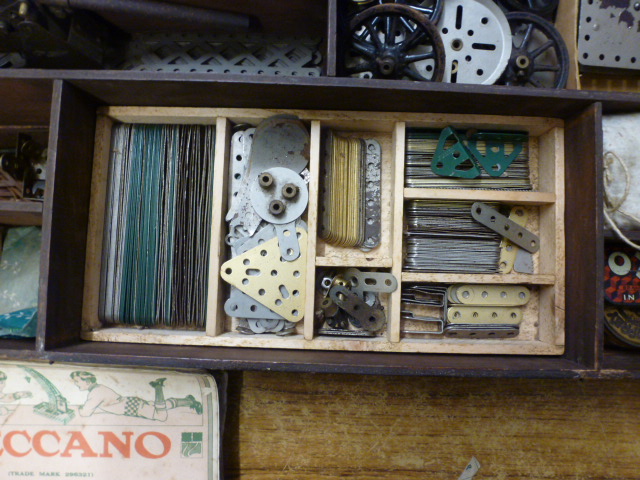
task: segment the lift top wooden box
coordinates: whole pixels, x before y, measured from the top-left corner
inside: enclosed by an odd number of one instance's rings
[[[564,122],[559,119],[533,117],[413,113],[299,110],[133,107],[109,107],[98,110],[87,250],[82,338],[95,341],[238,347],[395,352],[419,352],[475,354],[561,355],[564,350],[565,275],[564,190]],[[203,331],[103,325],[98,316],[103,228],[105,217],[106,178],[111,147],[111,127],[114,122],[165,124],[211,124],[216,126],[212,237],[209,261],[210,265],[206,327]],[[227,193],[230,163],[230,132],[235,124],[257,125],[261,120],[280,113],[292,114],[301,119],[310,131],[309,202],[305,218],[308,225],[305,318],[298,323],[295,336],[281,337],[274,334],[247,335],[236,332],[237,319],[226,316],[222,307],[228,295],[228,287],[220,278],[220,265],[230,257],[224,239],[228,231],[224,218],[228,208]],[[403,268],[404,203],[411,199],[496,202],[522,206],[530,212],[528,228],[540,237],[541,249],[534,256],[534,273],[527,274],[414,273]],[[405,188],[405,137],[408,128],[442,129],[448,126],[463,129],[522,131],[529,135],[527,145],[532,191],[425,188]],[[377,139],[381,147],[381,243],[369,252],[330,246],[318,237],[319,183],[323,159],[322,132],[327,129],[348,136]],[[430,284],[520,284],[530,287],[531,299],[524,309],[519,334],[512,338],[480,339],[445,338],[440,335],[407,335],[401,313],[401,288],[415,282]],[[338,338],[318,335],[314,319],[318,298],[315,294],[318,275],[326,268],[382,269],[393,273],[401,285],[394,293],[381,295],[388,324],[375,338]]]

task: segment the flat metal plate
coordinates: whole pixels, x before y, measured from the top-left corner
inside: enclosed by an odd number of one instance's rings
[[[307,240],[307,232],[298,226],[297,231],[301,249],[301,254],[295,261],[289,262],[282,259],[277,238],[272,239],[224,263],[221,267],[221,277],[228,283],[234,286],[288,320],[294,322],[302,320],[304,313],[305,298],[306,290],[304,286],[306,276]]]
[[[591,67],[604,67],[608,68],[640,70],[640,4],[635,0],[581,0],[580,5],[578,44],[579,53],[578,58],[580,65]]]

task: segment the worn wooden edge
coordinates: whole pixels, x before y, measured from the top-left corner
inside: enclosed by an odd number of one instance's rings
[[[350,256],[332,256],[328,257],[322,256],[320,257],[316,257],[315,264],[318,267],[345,267],[368,268],[391,268],[393,263],[392,258],[387,256],[378,256],[370,257],[360,256],[356,257]]]
[[[210,336],[201,331],[183,331],[152,329],[130,329],[122,327],[112,327],[90,332],[83,332],[82,339],[90,341],[167,345],[235,347],[281,349],[320,350],[370,352],[415,353],[434,353],[492,355],[561,355],[564,347],[533,340],[523,341],[499,339],[495,340],[463,340],[443,338],[431,339],[404,339],[399,342],[390,342],[384,337],[378,337],[358,339],[339,339],[316,335],[312,340],[306,340],[302,334],[283,338],[274,334],[250,335],[229,332],[216,336]]]
[[[557,126],[562,126],[562,120],[546,117],[495,115],[421,113],[323,110],[231,108],[164,107],[103,106],[101,112],[119,122],[155,123],[208,124],[216,117],[227,117],[237,123],[280,114],[289,114],[298,116],[303,121],[317,120],[345,126],[353,125],[353,121],[362,123],[357,127],[359,131],[376,130],[391,132],[394,122],[406,122],[408,126],[415,127],[443,128],[452,124],[462,128],[468,127],[481,128],[500,128],[506,130],[526,130],[531,136],[538,136]]]
[[[568,89],[581,89],[578,62],[578,54],[579,54],[577,42],[579,15],[579,0],[563,0],[558,2],[558,7],[556,13],[555,26],[566,44],[569,56],[569,75],[566,87]]]
[[[315,328],[315,307],[316,253],[318,222],[319,190],[320,164],[321,136],[321,122],[312,120],[310,132],[310,158],[309,169],[310,173],[309,192],[309,201],[307,213],[307,223],[308,227],[307,244],[306,285],[305,308],[303,328],[303,337],[307,340],[313,339]]]
[[[567,294],[566,299],[566,358],[589,367],[598,368],[602,357],[604,302],[602,283],[604,272],[604,240],[601,234],[603,227],[603,173],[602,150],[602,104],[594,103],[566,121],[564,134],[565,138],[565,227],[567,268],[565,280]]]
[[[106,201],[108,187],[107,185],[111,144],[111,136],[113,121],[104,115],[97,115],[94,155],[91,185],[91,195],[89,209],[89,217],[87,237],[87,245],[85,267],[85,277],[82,316],[82,330],[90,330],[100,328],[102,324],[98,316],[99,308],[102,262],[102,250],[104,229]]]
[[[400,343],[401,333],[401,305],[402,283],[401,283],[403,260],[404,203],[403,192],[405,180],[405,151],[406,123],[397,121],[393,133],[393,144],[395,168],[393,172],[393,187],[392,212],[393,219],[392,230],[392,273],[398,281],[398,288],[390,294],[388,314],[390,318],[387,328],[388,340],[393,343]]]
[[[405,199],[455,200],[460,201],[493,201],[505,203],[512,203],[522,205],[544,205],[556,203],[556,196],[555,192],[523,192],[519,191],[460,189],[434,188],[404,188],[404,195]]]
[[[565,332],[565,280],[566,264],[565,241],[565,166],[564,155],[565,149],[564,128],[557,128],[540,137],[540,142],[542,169],[540,180],[543,188],[556,191],[557,202],[552,206],[541,208],[540,217],[541,245],[545,244],[549,246],[540,256],[540,270],[544,273],[553,272],[556,278],[554,289],[541,289],[541,305],[546,305],[550,310],[545,314],[550,321],[540,321],[540,339],[544,341],[553,342],[560,345],[564,344]],[[552,164],[546,164],[553,159]]]
[[[5,225],[28,226],[38,226],[42,225],[43,213],[43,203],[32,201],[8,201],[0,201],[0,224]]]
[[[556,281],[555,275],[551,274],[511,274],[507,275],[497,274],[473,274],[408,272],[404,271],[401,276],[402,282],[415,282],[453,284],[461,283],[480,284],[517,284],[540,285],[554,285]]]
[[[224,330],[224,286],[220,276],[220,267],[225,258],[226,246],[225,240],[226,234],[225,210],[227,203],[228,191],[230,143],[232,132],[231,125],[228,119],[219,116],[216,121],[216,133],[214,159],[213,198],[210,245],[209,260],[209,274],[207,294],[206,323],[206,333],[213,336],[220,335]]]

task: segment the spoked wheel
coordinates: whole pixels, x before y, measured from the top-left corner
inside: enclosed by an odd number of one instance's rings
[[[499,0],[500,3],[508,10],[515,12],[522,12],[531,13],[545,17],[550,17],[557,8],[560,0]]]
[[[367,7],[371,6],[373,4],[382,4],[393,3],[406,5],[414,9],[427,16],[432,23],[436,24],[441,16],[443,5],[445,0],[351,0],[356,4],[360,6],[360,11]]]
[[[349,39],[348,52],[345,64],[347,74],[361,76],[368,78],[407,78],[420,81],[441,81],[444,73],[444,47],[438,31],[431,21],[423,14],[409,6],[397,3],[386,3],[368,8],[353,18],[349,27]]]
[[[561,36],[552,24],[538,16],[528,13],[519,12],[506,14],[511,29],[513,46],[509,62],[500,83],[507,85],[532,86],[539,88],[554,88],[559,89],[565,87],[569,76],[569,58],[567,49]]]

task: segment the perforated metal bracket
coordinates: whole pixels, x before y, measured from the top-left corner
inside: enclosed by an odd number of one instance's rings
[[[471,208],[472,215],[475,220],[508,239],[518,246],[531,253],[536,253],[539,249],[539,237],[523,227],[519,225],[482,202],[475,202]]]

